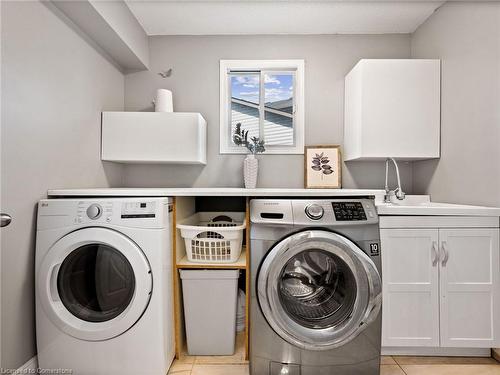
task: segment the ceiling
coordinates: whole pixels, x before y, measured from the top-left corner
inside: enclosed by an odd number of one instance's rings
[[[195,1],[179,0],[148,1],[144,0],[124,0],[148,35],[206,35],[285,34],[367,34],[412,33],[438,8],[446,1],[358,1],[354,0],[334,1],[324,1],[267,0],[262,1],[236,0],[201,0]]]

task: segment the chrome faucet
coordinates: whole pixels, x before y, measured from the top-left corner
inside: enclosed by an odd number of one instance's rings
[[[398,166],[394,158],[388,158],[386,159],[385,178],[385,189],[384,202],[387,203],[391,203],[391,197],[395,195],[398,200],[404,200],[405,196],[405,194],[402,189],[401,184],[399,170]],[[388,186],[388,175],[389,163],[391,160],[394,165],[396,171],[398,187],[394,190],[390,190]]]

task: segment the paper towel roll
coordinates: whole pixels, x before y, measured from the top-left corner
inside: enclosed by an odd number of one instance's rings
[[[164,89],[158,89],[157,92],[155,102],[155,112],[173,112],[173,108],[172,93],[170,90]]]

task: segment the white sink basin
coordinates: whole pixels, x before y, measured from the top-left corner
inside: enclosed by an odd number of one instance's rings
[[[430,196],[426,195],[407,195],[404,200],[398,200],[394,197],[390,204],[380,201],[376,203],[378,215],[407,215],[432,216],[436,215],[457,216],[500,216],[500,208],[478,206],[454,204],[433,202],[430,201]]]
[[[429,195],[406,195],[405,199],[403,200],[399,200],[395,197],[391,197],[391,205],[402,206],[422,206],[431,204]]]

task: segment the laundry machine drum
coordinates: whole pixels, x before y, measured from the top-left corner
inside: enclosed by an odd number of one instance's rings
[[[339,257],[332,253],[317,249],[312,249],[300,252],[291,258],[282,269],[279,279],[278,291],[281,303],[290,317],[300,324],[310,328],[327,328],[340,324],[351,314],[356,298],[357,288],[354,275],[347,264]]]
[[[135,281],[134,272],[127,258],[113,247],[102,244],[87,244],[72,251],[61,264],[57,279],[57,289],[62,302],[67,309],[76,317],[89,322],[102,322],[110,320],[121,314],[127,307],[132,299],[135,288]]]
[[[293,235],[279,242],[268,252],[261,265],[257,280],[257,297],[264,316],[275,332],[288,342],[296,346],[311,350],[327,350],[344,345],[358,335],[379,314],[381,302],[381,283],[380,276],[373,262],[358,246],[348,239],[338,234],[322,230],[307,230]]]

